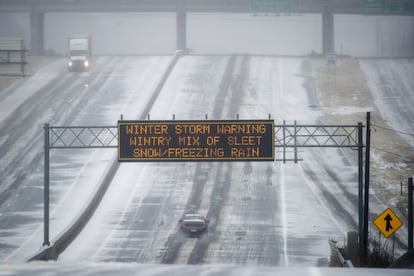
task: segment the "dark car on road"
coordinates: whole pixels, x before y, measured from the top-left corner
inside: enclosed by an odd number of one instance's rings
[[[207,220],[204,216],[197,214],[185,214],[179,221],[180,225],[180,229],[184,232],[191,235],[195,235],[202,234],[207,232],[209,220]]]

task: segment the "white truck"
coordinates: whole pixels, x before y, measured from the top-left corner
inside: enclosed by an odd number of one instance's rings
[[[91,39],[88,35],[84,37],[68,37],[68,52],[67,56],[69,60],[68,61],[68,67],[69,71],[85,71],[89,70],[91,63]]]

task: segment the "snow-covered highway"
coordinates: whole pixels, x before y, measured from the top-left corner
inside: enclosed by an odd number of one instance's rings
[[[2,228],[1,255],[3,260],[24,260],[43,245],[42,209],[43,201],[43,124],[48,123],[55,125],[115,125],[121,114],[128,117],[137,116],[148,101],[153,90],[172,57],[127,58],[103,57],[97,60],[93,71],[80,74],[68,73],[64,59],[58,59],[45,64],[32,76],[16,83],[2,91],[1,141],[2,145],[1,171],[2,176],[0,217]],[[57,236],[83,207],[91,195],[105,171],[108,162],[115,154],[110,151],[87,150],[74,152],[62,150],[51,153],[51,239]],[[90,176],[87,182],[78,181],[86,176]],[[133,97],[134,93],[139,93],[139,97]]]
[[[304,173],[296,179],[285,180],[292,174],[297,175],[298,165],[282,167],[276,163],[213,163],[168,164],[164,163],[146,164],[123,164],[109,189],[98,213],[74,244],[60,257],[60,261],[73,261],[91,258],[91,261],[121,261],[179,263],[211,263],[281,265],[316,265],[320,262],[327,266],[329,252],[328,237],[341,237],[346,226],[338,229],[338,222],[332,222],[330,208],[322,205],[309,187],[302,184],[308,181]],[[232,119],[238,114],[240,118],[255,119],[265,118],[276,110],[275,117],[289,116],[309,119],[318,117],[320,111],[313,111],[308,107],[307,92],[300,86],[304,79],[301,69],[302,59],[274,59],[243,57],[184,57],[178,64],[150,113],[152,119],[170,119],[174,113],[178,119],[203,119],[206,113],[211,119]],[[189,210],[197,211],[207,216],[212,222],[207,240],[184,239],[176,227],[180,216]],[[105,243],[95,247],[97,233],[111,229],[104,237]],[[119,189],[133,190],[137,193],[121,193]],[[251,172],[246,171],[245,166],[252,166]],[[297,109],[293,110],[288,103],[293,103]],[[305,203],[308,208],[297,208]],[[119,206],[113,207],[105,201]],[[114,201],[113,196],[121,197]],[[301,253],[308,250],[313,253]]]
[[[147,264],[170,263],[285,266],[328,266],[330,251],[328,240],[343,240],[345,231],[357,230],[358,215],[356,154],[351,150],[327,149],[313,149],[300,152],[302,160],[299,164],[275,162],[190,162],[122,163],[94,216],[77,238],[57,260],[62,263],[95,262],[135,262]],[[25,260],[42,246],[42,128],[44,123],[55,125],[115,125],[122,113],[124,119],[142,119],[142,112],[172,57],[99,57],[89,73],[67,73],[63,60],[59,59],[44,65],[33,75],[0,92],[1,162],[0,171],[2,182],[0,194],[0,262],[17,262]],[[329,116],[319,101],[320,96],[310,58],[239,56],[182,56],[176,65],[149,113],[151,120],[185,120],[224,119],[267,119],[269,115],[279,123],[283,120],[311,124],[329,121]],[[113,149],[52,151],[51,160],[51,235],[52,241],[80,212],[99,183],[116,154]],[[195,211],[207,216],[211,222],[211,228],[206,238],[198,239],[184,237],[178,230],[178,220],[186,211]],[[373,204],[382,208],[382,201]]]

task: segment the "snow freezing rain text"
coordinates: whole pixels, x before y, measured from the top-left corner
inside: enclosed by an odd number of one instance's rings
[[[270,161],[274,160],[274,120],[256,120],[250,121],[244,120],[230,121],[224,120],[222,121],[118,121],[118,161],[125,161]]]

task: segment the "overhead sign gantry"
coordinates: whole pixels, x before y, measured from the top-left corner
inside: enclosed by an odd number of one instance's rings
[[[358,150],[358,169],[360,224],[362,226],[362,151],[364,147],[362,139],[362,123],[355,125],[311,125],[291,124],[275,125],[273,120],[269,120],[203,121],[123,121],[118,121],[118,126],[51,126],[47,123],[44,127],[44,238],[43,246],[50,246],[49,231],[49,150],[57,149],[118,148],[118,161],[273,161],[300,161],[297,149],[307,147],[330,147],[353,148]],[[48,250],[55,256],[60,249],[56,244],[61,245],[73,237],[64,234],[53,246],[47,248],[38,255],[45,259],[49,259]],[[96,208],[104,194],[98,192],[90,203]],[[84,226],[83,220],[77,226],[76,231]],[[279,150],[280,155],[275,159],[275,149]],[[116,170],[117,166],[112,166],[110,170]],[[92,213],[85,211],[85,217]],[[85,218],[80,216],[79,221]]]

